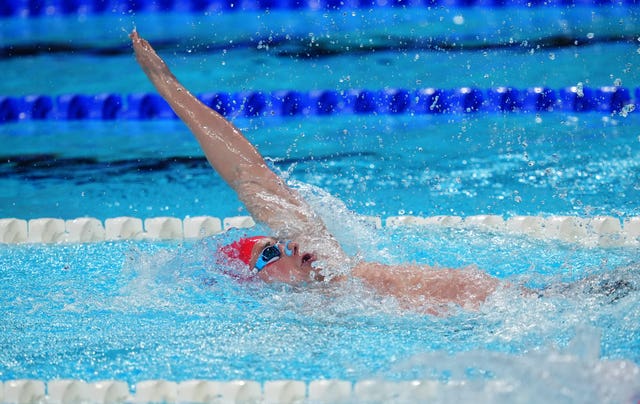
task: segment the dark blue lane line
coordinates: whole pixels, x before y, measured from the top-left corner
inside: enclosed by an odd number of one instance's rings
[[[506,49],[514,51],[526,52],[530,50],[567,48],[612,43],[633,43],[640,35],[640,31],[636,35],[622,35],[596,36],[592,38],[577,37],[559,34],[540,38],[527,39],[525,45],[521,42],[479,42],[476,35],[472,35],[453,38],[443,37],[420,38],[396,36],[372,37],[373,43],[353,45],[353,43],[337,41],[333,39],[314,38],[313,43],[306,37],[266,36],[244,40],[235,40],[231,43],[207,43],[182,48],[183,41],[175,39],[154,40],[154,48],[159,51],[168,50],[177,54],[203,54],[216,53],[224,50],[243,49],[255,50],[264,55],[265,46],[272,50],[267,53],[279,57],[318,58],[375,52],[433,51],[438,52],[453,51],[480,51]],[[131,54],[131,47],[127,44],[114,46],[92,45],[77,45],[67,42],[37,42],[39,43],[7,45],[0,48],[0,59],[40,55],[44,54],[83,55],[106,57]],[[263,45],[258,51],[258,44]]]
[[[155,157],[147,157],[113,160],[104,160],[94,157],[66,157],[59,154],[46,153],[42,154],[9,155],[0,156],[0,178],[11,178],[25,180],[69,179],[80,180],[84,178],[91,183],[103,176],[116,176],[134,173],[139,174],[177,171],[184,170],[211,170],[208,162],[204,156],[175,156],[159,158]],[[334,161],[356,157],[362,157],[377,156],[372,152],[346,152],[327,155],[284,158],[272,161],[277,166],[288,166],[292,164],[313,161]]]
[[[76,184],[80,184],[92,182],[99,182],[102,178],[122,176],[129,174],[134,174],[138,175],[155,172],[167,172],[172,170],[205,168],[209,165],[204,157],[183,157],[128,159],[105,161],[92,157],[64,157],[54,154],[31,154],[33,155],[5,156],[0,156],[0,177],[16,179],[23,181],[60,180],[70,181]]]

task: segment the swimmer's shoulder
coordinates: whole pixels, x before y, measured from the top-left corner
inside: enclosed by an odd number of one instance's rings
[[[367,283],[373,286],[387,288],[398,282],[398,267],[374,262],[360,261],[352,270],[352,275],[363,280]]]

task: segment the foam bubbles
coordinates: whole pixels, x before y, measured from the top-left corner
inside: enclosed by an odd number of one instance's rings
[[[0,337],[8,349],[0,353],[1,362],[10,364],[6,377],[71,377],[81,379],[120,379],[132,383],[145,379],[162,378],[173,380],[204,377],[215,380],[338,379],[432,380],[443,384],[442,397],[459,394],[497,397],[496,402],[513,402],[514,397],[541,397],[549,400],[618,401],[638,387],[637,336],[640,330],[635,314],[640,310],[638,249],[585,247],[473,229],[449,229],[433,226],[376,229],[322,192],[308,198],[348,247],[364,259],[457,267],[473,264],[509,283],[495,294],[477,311],[453,310],[448,317],[435,317],[404,309],[393,298],[373,292],[355,278],[341,284],[293,287],[240,280],[218,265],[214,254],[220,246],[244,234],[241,229],[187,244],[142,241],[58,247],[14,246],[3,248],[4,262],[20,262],[19,272],[28,284],[20,284],[20,277],[11,276],[12,292],[11,313],[5,317],[5,332]],[[53,265],[46,282],[39,275],[44,262]]]

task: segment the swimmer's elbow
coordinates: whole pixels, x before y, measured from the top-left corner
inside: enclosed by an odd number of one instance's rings
[[[226,164],[220,164],[214,165],[215,170],[220,174],[230,187],[234,189],[237,193],[256,192],[262,185],[271,180],[269,173],[269,169],[265,167],[261,167],[247,164],[237,164],[232,161],[227,161]]]

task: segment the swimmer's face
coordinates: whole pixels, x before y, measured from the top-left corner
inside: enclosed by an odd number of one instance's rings
[[[279,242],[274,238],[267,237],[255,244],[252,250],[252,257],[249,265],[253,268],[261,255],[264,249],[271,246],[276,246],[280,252],[280,258],[269,263],[261,270],[258,272],[258,276],[263,280],[267,282],[280,282],[290,284],[297,284],[314,280],[318,280],[317,270],[312,267],[312,263],[317,259],[314,253],[300,253],[298,244],[294,242]],[[287,255],[286,247],[289,250]]]

